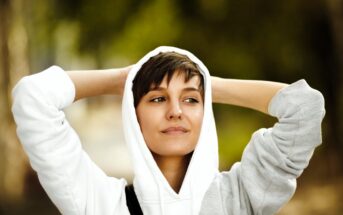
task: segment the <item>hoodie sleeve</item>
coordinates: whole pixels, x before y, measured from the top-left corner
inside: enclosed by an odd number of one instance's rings
[[[202,214],[212,214],[216,215],[223,214],[231,215],[240,214],[250,214],[267,215],[274,214],[286,203],[287,203],[294,193],[296,188],[296,180],[307,166],[316,146],[320,145],[322,141],[321,134],[321,123],[325,114],[324,103],[324,98],[320,92],[310,87],[305,80],[302,79],[278,91],[274,96],[270,102],[268,110],[271,115],[278,118],[278,122],[271,128],[266,129],[262,128],[255,132],[245,149],[241,161],[234,164],[230,171],[225,171],[218,174],[208,190],[203,201],[202,210]]]
[[[278,118],[278,122],[271,128],[258,130],[253,135],[243,154],[240,168],[237,168],[237,174],[240,179],[240,185],[243,191],[241,202],[250,202],[250,206],[254,214],[274,214],[291,198],[295,191],[296,185],[296,180],[307,166],[316,146],[320,145],[322,141],[321,134],[321,123],[325,114],[324,99],[320,92],[310,87],[304,79],[302,79],[280,90],[272,99],[269,105],[269,113]]]
[[[75,95],[75,86],[67,74],[60,67],[54,66],[42,72],[22,78],[12,90],[13,100],[12,110],[17,127],[17,134],[29,158],[32,168],[38,173],[38,177],[42,185],[50,198],[63,214],[96,214],[109,214],[108,212],[102,213],[100,208],[109,208],[112,204],[113,208],[121,202],[123,203],[122,192],[126,182],[124,180],[120,180],[106,176],[90,159],[87,154],[83,151],[79,137],[67,121],[62,109],[73,103]],[[105,199],[103,195],[107,195]]]

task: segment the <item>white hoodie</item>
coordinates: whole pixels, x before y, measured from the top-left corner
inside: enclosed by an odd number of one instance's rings
[[[186,214],[199,214],[201,204],[203,197],[214,177],[218,172],[218,156],[217,137],[214,119],[212,109],[211,88],[209,72],[202,62],[189,52],[176,48],[163,46],[152,51],[145,56],[131,69],[126,82],[123,99],[123,117],[125,137],[132,153],[135,174],[134,185],[136,194],[144,214],[161,214],[165,215]],[[204,85],[205,89],[204,98],[204,116],[200,136],[189,165],[179,193],[176,193],[171,187],[159,169],[144,140],[136,117],[132,90],[132,81],[143,64],[153,56],[162,52],[174,52],[185,55],[197,65],[204,78]]]
[[[315,147],[321,143],[321,122],[324,116],[324,100],[321,93],[309,87],[305,80],[300,80],[281,90],[274,96],[269,105],[269,113],[280,121],[272,128],[259,130],[254,133],[242,156],[242,162],[236,163],[229,172],[218,173],[217,138],[212,110],[210,77],[206,68],[197,58],[187,51],[171,47],[159,47],[146,55],[133,67],[128,76],[123,97],[123,122],[126,141],[131,151],[135,174],[134,183],[135,191],[144,214],[155,215],[180,214],[273,214],[291,198],[296,186],[295,180],[307,165]],[[53,202],[62,214],[82,214],[97,215],[118,214],[122,215],[129,214],[125,197],[125,180],[106,176],[90,159],[82,149],[79,137],[66,120],[63,109],[74,102],[75,88],[69,76],[59,67],[53,66],[40,73],[25,77],[16,85],[13,91],[14,100],[12,110],[17,126],[17,133],[24,148],[29,157],[32,168],[37,171],[40,182]],[[179,193],[175,193],[162,174],[145,144],[135,113],[131,88],[133,79],[141,66],[152,56],[165,51],[173,51],[186,55],[197,64],[205,80],[204,115],[200,137]]]

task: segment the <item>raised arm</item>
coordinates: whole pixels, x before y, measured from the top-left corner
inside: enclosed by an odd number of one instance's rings
[[[121,73],[115,70],[109,72],[105,71],[71,71],[67,73],[59,67],[53,66],[39,73],[22,78],[13,89],[13,101],[12,110],[17,126],[17,134],[30,160],[31,167],[38,173],[39,180],[50,198],[58,208],[62,214],[128,214],[122,211],[125,200],[123,193],[125,181],[106,176],[103,171],[96,166],[82,148],[80,139],[66,118],[63,109],[72,104],[74,100],[90,96],[120,93],[121,87],[116,88],[116,76]],[[113,79],[110,79],[109,75],[113,75]]]
[[[268,106],[273,96],[281,89],[289,85],[288,84],[276,82],[255,80],[226,79],[217,77],[212,77],[211,81],[212,83],[212,99],[214,103],[221,103],[234,105],[249,108],[260,111],[264,113],[268,114]]]
[[[116,69],[96,70],[77,70],[67,71],[67,73],[73,82],[75,86],[75,101],[83,98],[108,94],[117,95],[122,95],[125,83],[126,78],[129,71],[132,66],[125,67]]]
[[[209,196],[222,199],[222,207],[208,205],[205,198],[203,208],[206,214],[275,214],[292,196],[296,187],[296,180],[307,166],[316,146],[320,145],[322,140],[321,133],[321,123],[325,114],[324,97],[320,92],[310,87],[304,79],[300,80],[289,85],[271,82],[257,81],[225,80],[213,78],[213,101],[247,107],[267,113],[279,119],[272,128],[261,128],[253,134],[243,153],[241,161],[234,164],[229,172],[223,172],[212,186]]]

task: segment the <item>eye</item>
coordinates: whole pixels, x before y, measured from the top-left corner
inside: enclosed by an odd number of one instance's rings
[[[150,102],[159,103],[164,102],[166,99],[163,97],[157,97],[152,99],[151,98]]]
[[[184,101],[187,103],[199,103],[199,101],[197,99],[193,98],[186,98]]]

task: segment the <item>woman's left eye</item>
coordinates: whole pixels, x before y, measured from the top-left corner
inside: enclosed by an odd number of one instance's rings
[[[193,98],[188,98],[184,100],[185,102],[190,103],[199,103],[199,101],[197,99]]]

